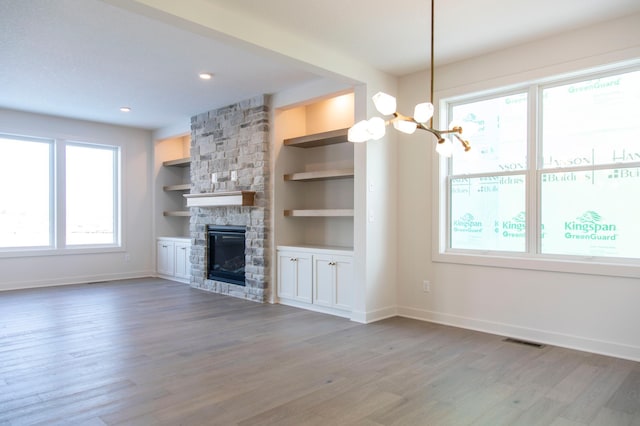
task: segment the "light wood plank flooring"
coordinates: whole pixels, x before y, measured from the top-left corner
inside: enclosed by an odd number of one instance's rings
[[[640,426],[640,363],[553,347],[539,349],[502,341],[502,337],[399,318],[363,325],[335,317],[278,305],[263,305],[192,289],[185,285],[157,279],[145,279],[0,293],[0,425],[356,425],[367,426],[392,425],[631,425]]]

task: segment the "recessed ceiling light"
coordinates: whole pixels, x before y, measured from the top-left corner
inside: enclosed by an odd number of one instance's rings
[[[130,107],[122,106],[124,107],[120,107],[120,111],[123,112],[130,112],[131,110],[131,108]]]
[[[202,72],[203,73],[199,73],[199,78],[204,80],[208,80],[212,79],[213,75],[212,73]]]

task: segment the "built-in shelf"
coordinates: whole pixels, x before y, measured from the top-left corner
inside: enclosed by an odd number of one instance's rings
[[[184,158],[166,161],[162,162],[163,166],[168,167],[187,167],[189,166],[191,161],[189,157],[185,158]]]
[[[182,195],[187,199],[187,207],[204,207],[227,206],[254,206],[255,191],[231,191],[229,192],[203,193],[199,194],[186,194]]]
[[[187,157],[173,160],[165,161],[161,164],[165,167],[176,167],[185,168],[190,166],[190,158]],[[182,184],[175,184],[163,186],[163,190],[166,192],[180,192],[189,191],[191,185],[188,183],[184,183]],[[190,210],[179,210],[177,211],[164,211],[162,216],[169,217],[190,217]]]
[[[162,215],[169,217],[189,217],[190,215],[190,211],[166,211],[162,213],[164,214]]]
[[[347,137],[348,128],[344,128],[315,134],[286,139],[283,142],[284,146],[288,146],[304,148],[310,148],[348,142]]]
[[[326,180],[346,178],[350,178],[354,176],[354,169],[336,169],[332,170],[317,171],[307,172],[300,172],[288,174],[284,174],[284,181],[307,181]]]
[[[289,217],[354,217],[354,209],[295,209],[293,210],[284,210],[284,216]]]
[[[165,191],[186,191],[190,190],[190,184],[177,184],[175,185],[168,185],[163,187],[164,192]]]

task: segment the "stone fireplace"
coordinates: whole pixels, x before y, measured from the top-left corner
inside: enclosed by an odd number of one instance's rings
[[[269,172],[269,96],[259,96],[254,98],[191,117],[191,194],[234,191],[255,191],[254,206],[231,206],[191,207],[190,236],[192,241],[191,260],[191,287],[260,302],[266,301],[269,294],[270,259],[268,250],[269,198],[268,194]],[[244,229],[245,247],[244,285],[210,278],[209,273],[210,254],[208,250],[209,230],[222,226]]]

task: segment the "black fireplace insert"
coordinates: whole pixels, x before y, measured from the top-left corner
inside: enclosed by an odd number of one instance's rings
[[[246,228],[238,226],[208,226],[208,279],[245,286],[245,236]]]

